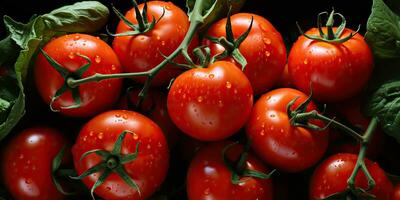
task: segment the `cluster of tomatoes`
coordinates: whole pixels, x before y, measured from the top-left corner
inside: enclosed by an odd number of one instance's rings
[[[328,26],[320,29],[314,28],[301,35],[288,54],[281,35],[268,20],[255,14],[243,13],[235,14],[212,24],[201,41],[196,33],[187,48],[189,55],[180,55],[171,61],[156,74],[143,72],[150,72],[178,47],[189,32],[190,22],[184,11],[170,2],[151,1],[129,10],[119,23],[111,46],[97,37],[85,34],[72,34],[60,36],[49,41],[42,49],[35,60],[33,70],[37,91],[52,110],[68,117],[89,119],[81,129],[72,147],[64,134],[54,128],[44,127],[28,128],[12,138],[3,149],[1,160],[2,166],[1,177],[10,194],[16,199],[63,199],[71,189],[64,179],[80,179],[91,194],[104,199],[149,199],[163,185],[171,164],[178,165],[171,154],[176,146],[185,147],[181,155],[191,162],[184,173],[187,174],[185,187],[188,199],[275,199],[281,195],[273,188],[282,173],[299,173],[313,169],[309,187],[309,199],[323,199],[338,194],[345,199],[349,196],[357,196],[347,183],[356,165],[359,145],[353,144],[342,130],[330,128],[331,123],[320,119],[300,119],[301,113],[320,113],[318,104],[329,103],[326,113],[336,113],[350,127],[360,132],[366,130],[370,120],[361,115],[359,96],[372,74],[373,59],[371,51],[361,35],[352,30],[343,27],[335,28]],[[359,171],[355,179],[355,187],[361,190],[360,195],[368,194],[378,200],[400,199],[400,188],[395,189],[385,172],[377,163],[366,159],[365,167],[375,182],[372,189],[364,172]],[[366,157],[373,159],[379,156],[385,136],[377,130],[370,142]],[[137,88],[129,88],[122,78],[133,76],[136,85],[144,84],[150,77],[152,86],[147,94]],[[74,171],[67,173],[58,167],[70,165],[73,160]],[[201,46],[201,54],[192,53],[197,46]],[[165,88],[170,84],[167,92],[158,88]],[[145,93],[144,101],[138,100]]]

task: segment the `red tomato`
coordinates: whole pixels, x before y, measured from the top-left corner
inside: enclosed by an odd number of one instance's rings
[[[137,184],[141,193],[141,197],[136,189],[131,187],[122,180],[120,176],[113,171],[103,183],[94,192],[100,197],[106,199],[147,199],[160,186],[166,176],[169,160],[168,148],[166,140],[160,128],[154,122],[142,115],[133,111],[121,110],[113,110],[98,115],[91,120],[82,128],[74,146],[72,150],[75,168],[78,174],[82,174],[83,172],[101,162],[102,158],[96,154],[91,154],[86,157],[80,162],[81,155],[90,150],[101,149],[111,152],[117,139],[124,130],[132,132],[131,134],[127,134],[122,144],[121,153],[124,155],[134,153],[137,143],[139,143],[138,155],[136,159],[123,165],[126,172]],[[83,179],[84,184],[90,189],[100,176],[98,172]]]
[[[222,150],[231,142],[220,142],[209,145],[203,148],[197,153],[190,166],[187,177],[187,191],[189,200],[202,200],[206,199],[237,200],[272,200],[273,192],[272,181],[269,179],[260,179],[252,177],[241,177],[242,183],[236,184],[232,184],[231,179],[232,173],[224,163],[222,156]],[[268,170],[263,166],[262,162],[257,159],[251,154],[249,154],[245,163],[245,168],[247,169],[259,171],[267,174]],[[239,157],[244,148],[241,145],[237,144],[228,149],[227,152],[228,159],[235,162]]]
[[[173,122],[184,132],[194,138],[205,141],[212,141],[224,139],[230,136],[240,129],[246,122],[250,113],[253,101],[253,93],[250,83],[242,71],[233,64],[225,61],[220,61],[212,64],[207,68],[199,68],[188,70],[176,78],[170,89],[168,97],[168,112]]]
[[[41,127],[39,128],[32,128],[26,129],[20,133],[9,142],[2,151],[1,166],[2,179],[4,184],[15,199],[32,200],[52,200],[63,199],[65,198],[56,188],[52,180],[51,169],[53,160],[67,142],[59,131],[49,128]],[[63,163],[67,162],[66,158],[71,158],[67,156],[63,159]],[[69,151],[65,151],[68,155]]]
[[[147,4],[147,15],[149,22],[153,22],[153,16],[156,20],[160,19],[153,29],[143,34],[132,36],[123,36],[115,37],[113,44],[113,48],[121,62],[125,72],[137,72],[148,71],[156,66],[164,60],[162,54],[169,55],[179,46],[188,31],[189,25],[189,21],[187,15],[181,9],[170,2],[156,1],[149,1]],[[183,71],[173,65],[167,65],[153,80],[151,85],[157,85],[168,84],[170,80],[180,74]],[[137,24],[135,9],[132,9],[127,12],[125,16],[130,22]],[[133,30],[122,21],[118,25],[116,33],[122,33]],[[198,41],[195,35],[188,52],[192,52],[193,48],[197,45]],[[173,61],[184,64],[185,60],[181,55]],[[144,83],[145,79],[141,77],[134,79]],[[142,12],[144,4],[140,4],[138,9]]]
[[[351,124],[352,126],[357,128],[359,133],[363,134],[367,128],[370,122],[370,119],[364,116],[361,111],[361,99],[352,99],[334,106],[335,109],[339,116],[347,122]],[[351,153],[358,154],[360,147],[359,143],[353,138],[348,136],[346,133],[337,131],[332,131],[330,132],[336,134],[335,140],[331,140],[330,148],[331,152],[338,153]],[[368,158],[375,158],[379,156],[383,149],[384,143],[384,136],[382,131],[378,128],[375,132],[368,146],[367,153]]]
[[[288,63],[288,68],[294,84],[297,88],[306,93],[310,93],[310,85],[313,90],[313,97],[318,100],[325,102],[338,102],[356,95],[361,91],[368,81],[373,69],[373,62],[371,50],[361,34],[357,34],[346,42],[340,43],[330,43],[312,40],[301,35],[294,44],[289,54]],[[318,28],[313,28],[305,33],[309,35],[319,35]],[[353,31],[349,29],[345,29],[342,34],[341,38],[348,36]],[[326,28],[322,29],[326,32]]]
[[[180,131],[172,121],[168,114],[167,105],[167,94],[161,91],[162,90],[153,89],[148,92],[147,96],[142,104],[141,111],[148,117],[156,123],[163,131],[165,135],[169,145],[169,147],[173,147],[177,143]],[[140,89],[132,91],[129,95],[129,99],[127,95],[123,97],[120,102],[120,109],[128,109],[127,103],[129,100],[131,105],[135,106],[138,100],[138,96]]]
[[[307,95],[297,90],[288,88],[281,88],[269,92],[265,94],[258,100],[254,106],[249,120],[246,127],[246,132],[248,137],[251,142],[252,147],[259,156],[267,163],[284,171],[291,172],[297,172],[309,168],[321,159],[327,148],[328,144],[329,136],[327,131],[313,131],[300,127],[295,127],[290,124],[290,119],[287,113],[286,108],[290,101],[298,97],[291,109],[295,109],[307,99]],[[316,110],[315,104],[311,102],[307,107],[307,111]],[[313,120],[312,123],[323,128],[324,124],[320,121]]]
[[[237,38],[245,32],[249,28],[252,16],[254,19],[253,24],[250,32],[246,39],[240,45],[239,50],[246,59],[248,64],[246,66],[244,72],[250,81],[255,94],[260,94],[271,88],[280,78],[286,62],[286,49],[282,38],[280,34],[269,21],[262,17],[254,14],[246,13],[240,13],[231,16],[231,23],[234,37]],[[225,18],[217,22],[211,26],[207,33],[210,36],[219,38],[220,37],[226,37],[226,23],[227,19]],[[204,39],[203,44],[209,46],[211,50],[211,55],[221,54],[225,49],[220,45]],[[239,68],[243,67],[238,63],[236,63],[230,56],[227,60],[228,60],[236,64]]]
[[[96,73],[105,74],[121,73],[121,67],[117,57],[111,48],[105,42],[98,38],[89,35],[81,34],[71,34],[59,37],[46,44],[43,49],[48,55],[70,72],[74,72],[82,66],[88,63],[86,60],[78,55],[79,54],[86,56],[91,60],[91,64],[87,71],[82,76],[87,77]],[[86,83],[79,86],[79,91],[81,100],[81,104],[79,108],[67,109],[61,108],[75,104],[70,91],[65,93],[55,100],[52,107],[64,114],[70,116],[88,117],[98,113],[110,107],[118,100],[121,88],[122,80],[118,79],[110,79],[102,81]],[[34,74],[37,88],[44,101],[49,104],[56,92],[65,82],[64,78],[55,70],[41,53],[37,57],[34,69]]]
[[[394,191],[393,200],[400,200],[400,184],[398,184],[394,187]]]
[[[345,154],[337,154],[330,157],[319,165],[314,172],[311,180],[310,189],[310,199],[313,200],[321,199],[329,196],[335,193],[345,191],[347,187],[347,182],[356,164],[357,159],[357,155],[344,153]],[[377,200],[392,200],[393,188],[392,184],[378,164],[367,159],[366,158],[365,163],[368,170],[375,181],[377,185],[369,192],[374,195],[375,195]],[[355,185],[366,190],[368,186],[367,180],[361,169],[357,175]]]

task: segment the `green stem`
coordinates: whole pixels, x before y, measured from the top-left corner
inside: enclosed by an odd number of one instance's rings
[[[335,39],[335,34],[333,30],[334,20],[334,10],[332,10],[332,12],[330,14],[326,24],[327,30],[327,34],[328,32],[327,38],[328,40],[332,40]]]
[[[231,53],[235,48],[234,44],[233,44],[224,37],[220,38],[219,37],[219,41],[222,46],[229,52]]]
[[[340,129],[344,131],[354,138],[358,141],[361,142],[364,140],[363,136],[362,136],[350,128],[343,124],[335,120],[324,116],[315,111],[311,111],[311,112],[304,113],[300,113],[296,115],[296,119],[297,121],[308,120],[311,118],[323,121],[323,122],[328,123],[336,128]]]
[[[359,151],[357,162],[353,171],[350,177],[347,182],[349,187],[351,190],[355,190],[355,179],[357,175],[359,170],[362,169],[368,181],[368,190],[372,189],[375,185],[375,181],[373,179],[371,175],[366,168],[364,160],[366,155],[366,151],[368,147],[368,143],[369,143],[373,135],[374,134],[378,124],[378,120],[375,116],[371,121],[365,133],[362,138],[363,139],[361,142],[360,153]]]

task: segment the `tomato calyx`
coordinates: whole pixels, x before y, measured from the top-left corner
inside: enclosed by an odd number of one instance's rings
[[[74,170],[68,169],[60,169],[61,163],[63,159],[65,152],[66,146],[64,145],[57,154],[54,158],[52,162],[51,171],[51,176],[53,183],[58,191],[62,194],[65,195],[74,195],[77,193],[71,192],[66,192],[63,188],[59,181],[59,177],[63,177],[73,175],[75,174]]]
[[[122,147],[122,143],[127,133],[133,133],[127,130],[126,130],[121,133],[117,139],[111,152],[101,149],[96,149],[85,152],[80,158],[80,162],[89,155],[94,153],[104,159],[99,163],[85,171],[81,175],[69,178],[80,180],[94,173],[101,172],[100,176],[97,180],[92,187],[90,191],[92,197],[94,200],[94,190],[99,186],[104,183],[106,179],[111,173],[115,173],[119,175],[126,184],[138,191],[139,197],[141,194],[139,187],[135,181],[129,176],[125,170],[123,165],[130,162],[134,161],[137,157],[139,152],[139,141],[136,145],[135,152],[130,154],[122,155],[121,152]]]
[[[224,47],[225,50],[223,52],[212,57],[211,61],[212,63],[218,60],[224,59],[225,58],[229,56],[233,56],[231,57],[242,66],[242,71],[244,70],[247,64],[246,58],[242,55],[239,49],[240,44],[246,39],[250,32],[253,24],[253,16],[251,17],[251,21],[249,26],[247,30],[235,40],[232,29],[231,20],[231,6],[230,8],[227,17],[226,27],[225,28],[226,33],[226,37],[220,37],[218,38],[210,36],[206,36],[208,40],[209,40],[215,43],[219,44]]]
[[[347,41],[350,39],[359,32],[361,25],[359,25],[356,31],[350,33],[348,36],[341,38],[342,34],[346,27],[346,20],[344,16],[342,14],[334,12],[334,9],[332,9],[331,13],[326,12],[322,12],[318,14],[317,19],[317,24],[319,32],[319,36],[305,34],[297,22],[296,22],[299,32],[304,36],[309,39],[313,40],[326,42],[331,43],[342,43]],[[326,24],[327,32],[328,33],[323,32],[321,19],[322,15],[327,15],[328,17]],[[336,32],[333,30],[334,22],[334,16],[339,16],[341,20],[341,23],[337,29]]]
[[[45,58],[56,71],[61,75],[64,80],[64,84],[57,90],[51,100],[49,105],[50,109],[54,112],[59,112],[59,110],[54,109],[53,106],[54,101],[67,91],[71,91],[74,102],[74,104],[69,106],[61,106],[61,109],[71,109],[80,107],[81,103],[80,93],[79,92],[79,88],[71,84],[71,80],[79,79],[82,78],[83,74],[87,71],[91,64],[91,60],[87,56],[77,53],[76,55],[86,60],[88,62],[82,66],[77,70],[75,72],[71,72],[69,71],[56,61],[52,58],[42,49],[40,49]]]
[[[142,12],[139,10],[137,2],[134,0],[132,0],[133,6],[135,10],[135,13],[138,24],[135,24],[130,21],[117,9],[113,6],[112,7],[113,10],[116,14],[118,18],[122,21],[129,27],[133,30],[125,32],[121,33],[115,34],[112,33],[107,29],[108,34],[112,36],[132,36],[145,33],[151,31],[160,20],[161,20],[165,13],[165,7],[161,16],[157,19],[153,16],[151,22],[149,22],[147,15],[147,1],[144,1],[144,6]]]
[[[248,169],[247,169],[245,165],[247,160],[248,153],[250,149],[250,142],[247,143],[244,150],[240,155],[239,159],[235,161],[231,161],[228,157],[227,155],[227,151],[233,146],[238,144],[238,142],[236,142],[226,146],[222,151],[222,158],[225,165],[229,170],[231,173],[231,183],[235,185],[239,184],[245,181],[246,180],[241,180],[243,176],[244,177],[252,177],[262,179],[269,179],[276,170],[276,169],[272,170],[271,172],[267,174],[259,171]]]

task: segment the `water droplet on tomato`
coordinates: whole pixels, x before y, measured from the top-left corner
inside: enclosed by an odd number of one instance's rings
[[[272,54],[268,51],[265,51],[265,55],[268,57]]]
[[[112,188],[107,186],[106,189],[106,190],[110,191],[111,189]]]
[[[197,100],[200,104],[203,100],[203,97],[202,96],[198,96],[197,99]]]
[[[115,65],[111,65],[111,70],[114,70],[112,71],[116,70],[116,66]]]
[[[231,84],[228,80],[226,83],[226,88],[230,89],[232,85]]]
[[[161,45],[164,46],[165,46],[165,41],[161,41]]]
[[[265,134],[265,130],[263,128],[260,133],[261,136],[264,136]]]
[[[213,79],[215,75],[213,74],[209,74],[209,78],[212,79]]]
[[[77,35],[73,37],[75,38],[74,39],[75,41],[80,39],[80,37],[81,36]]]
[[[302,62],[307,65],[308,64],[308,60],[306,59]]]
[[[74,52],[70,52],[68,56],[70,59],[74,59],[75,57],[75,53]]]
[[[25,182],[27,184],[31,184],[33,182],[32,179],[26,179]]]
[[[271,39],[267,38],[263,38],[263,40],[266,45],[270,45],[271,43]]]
[[[169,6],[165,6],[165,9],[170,10],[172,8]]]
[[[99,140],[103,139],[104,134],[105,133],[101,132],[98,134],[98,139],[101,139]]]
[[[95,57],[95,61],[96,63],[100,63],[101,61],[101,57],[97,55]]]
[[[24,157],[23,153],[22,155],[21,153],[19,156],[19,159],[23,159]]]
[[[204,194],[207,195],[210,193],[210,188],[206,188],[204,191]]]
[[[156,37],[157,40],[160,40],[161,38],[158,34]]]
[[[219,100],[218,103],[219,107],[223,107],[224,104],[223,104],[222,100]]]
[[[238,93],[237,89],[234,89],[234,94],[237,94]]]

